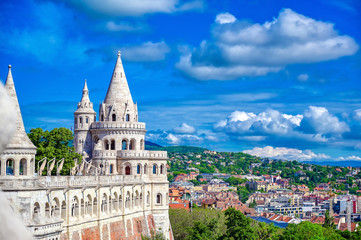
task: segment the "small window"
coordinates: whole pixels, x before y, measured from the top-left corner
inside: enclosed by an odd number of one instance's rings
[[[160,168],[160,174],[163,174],[163,165],[161,165]]]
[[[157,166],[155,165],[153,165],[153,174],[157,174]]]
[[[112,175],[113,171],[113,164],[111,164],[110,167],[110,172]]]
[[[80,117],[79,120],[80,124],[82,124],[82,117]]]
[[[157,194],[157,204],[161,204],[162,198],[161,194]]]
[[[103,121],[104,121],[104,115],[102,113],[100,120]]]
[[[112,121],[116,121],[116,114],[112,114]]]
[[[111,140],[111,150],[115,150],[115,140]]]
[[[130,166],[126,166],[125,169],[125,175],[130,175]]]
[[[86,117],[86,123],[89,123],[89,119],[90,118]]]
[[[127,122],[130,121],[130,117],[128,113],[126,116],[126,120]]]
[[[137,174],[140,174],[141,172],[141,168],[139,164],[137,166]]]

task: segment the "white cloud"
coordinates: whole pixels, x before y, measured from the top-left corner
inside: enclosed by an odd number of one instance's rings
[[[265,146],[267,147],[259,148],[261,147],[256,147],[250,150],[245,150],[242,152],[249,154],[263,158],[272,158],[288,160],[296,160],[300,161],[315,160],[330,159],[330,156],[323,154],[317,154],[313,152],[310,150],[301,150],[293,148],[277,147],[275,148],[271,146]]]
[[[142,45],[135,46],[131,46],[125,47],[123,53],[122,52],[122,57],[128,61],[141,62],[146,62],[161,61],[165,59],[166,58],[166,54],[170,52],[170,49],[167,44],[163,41],[159,42],[147,42],[140,44]]]
[[[337,117],[329,113],[327,109],[323,107],[310,106],[304,113],[304,118],[302,123],[304,123],[310,126],[314,129],[315,132],[322,134],[332,133],[341,134],[350,131],[350,129],[348,125],[344,122],[340,121]]]
[[[357,121],[360,121],[361,123],[361,109],[356,109],[353,114],[353,118]]]
[[[236,21],[236,18],[231,14],[227,12],[226,13],[222,13],[217,15],[215,21],[220,24],[232,23]]]
[[[344,161],[342,160],[349,161],[361,161],[361,157],[353,155],[352,156],[344,157],[340,157],[336,159],[339,160]]]
[[[304,82],[308,81],[309,77],[309,75],[307,74],[301,74],[299,75],[298,75],[297,79],[299,80],[297,81]]]
[[[95,0],[67,0],[68,3],[74,6],[91,14],[94,14],[108,16],[140,16],[145,14],[160,13],[171,13],[179,11],[187,11],[195,9],[199,9],[203,8],[203,2],[199,0],[183,3],[177,0],[154,0],[150,1],[138,0],[105,0],[101,1]]]
[[[144,30],[146,27],[142,26],[144,25],[136,24],[132,24],[128,22],[124,22],[115,23],[114,21],[110,21],[106,23],[106,28],[110,31],[115,31],[113,32],[122,31],[126,31],[131,32]]]
[[[174,133],[181,134],[192,134],[196,132],[196,129],[192,126],[191,126],[186,123],[182,123],[180,126],[176,127],[173,129]]]
[[[231,16],[223,14],[218,15],[212,33],[214,38],[209,41],[202,41],[199,47],[187,52],[184,52],[176,66],[182,73],[192,78],[200,80],[230,80],[245,76],[259,76],[278,71],[287,65],[298,63],[309,63],[337,59],[343,56],[347,56],[355,54],[359,47],[355,41],[350,37],[345,35],[339,35],[334,28],[333,24],[315,20],[297,13],[289,9],[285,9],[280,12],[278,17],[270,22],[250,24],[238,21],[233,21]],[[305,79],[305,76],[300,77]]]

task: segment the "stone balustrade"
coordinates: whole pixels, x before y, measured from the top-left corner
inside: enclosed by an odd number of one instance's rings
[[[136,159],[147,159],[151,160],[156,159],[161,159],[165,160],[168,158],[167,153],[166,151],[149,151],[145,150],[141,151],[123,150],[119,150],[118,152],[117,150],[117,156],[118,158],[122,158],[129,159],[127,158]]]
[[[145,130],[146,124],[141,122],[137,122],[133,123],[129,122],[95,122],[91,124],[91,129],[128,129]]]

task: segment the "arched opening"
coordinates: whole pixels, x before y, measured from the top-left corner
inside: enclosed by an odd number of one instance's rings
[[[157,174],[157,165],[155,163],[153,166],[153,174]]]
[[[130,121],[130,115],[128,113],[126,116],[126,120],[127,122]]]
[[[137,208],[140,204],[139,194],[138,189],[135,194],[135,205]]]
[[[83,118],[81,116],[79,119],[79,123],[82,124],[83,122]]]
[[[150,193],[148,190],[146,200],[147,205],[151,204],[150,203]]]
[[[97,206],[97,198],[95,197],[93,201],[93,213],[96,217],[98,215]]]
[[[6,175],[14,175],[14,160],[10,159],[9,158],[6,162]]]
[[[125,175],[131,175],[131,170],[130,166],[126,166],[125,169]]]
[[[144,167],[144,174],[147,174],[147,164],[145,164]]]
[[[140,142],[140,150],[144,150],[144,141],[143,138]]]
[[[133,139],[130,141],[130,145],[129,149],[131,150],[135,150],[136,148],[136,143],[135,139]]]
[[[52,207],[51,216],[54,217],[54,216],[56,217],[60,216],[60,202],[59,202],[58,198],[54,198],[52,202]]]
[[[77,197],[75,195],[72,200],[71,215],[73,217],[75,217],[79,215],[79,201]]]
[[[89,117],[86,117],[86,124],[90,123],[89,122]]]
[[[110,164],[110,174],[114,174],[113,173],[114,164]]]
[[[101,114],[100,119],[100,121],[104,121],[104,116],[105,115]]]
[[[22,159],[20,160],[19,171],[19,175],[27,175],[27,161],[26,159]]]
[[[111,140],[111,150],[115,150],[115,140]]]
[[[110,214],[112,211],[112,199],[110,194],[109,197],[108,206],[109,210],[108,210]]]
[[[102,198],[101,209],[102,212],[107,212],[107,195],[104,193]]]
[[[143,207],[143,195],[144,194],[140,193],[140,202],[139,200],[140,207]]]
[[[160,174],[163,174],[163,163],[160,167]]]
[[[87,197],[87,211],[86,209],[87,213],[87,214],[91,215],[92,213],[92,198],[90,194],[88,194]]]
[[[140,174],[141,172],[141,165],[139,163],[137,166],[137,174]]]
[[[112,121],[116,121],[116,114],[112,114]]]
[[[157,198],[156,203],[158,204],[162,204],[162,196],[159,192],[157,195]]]
[[[61,218],[64,220],[66,220],[66,203],[67,202],[63,201],[61,207]]]
[[[122,143],[122,150],[127,150],[127,140],[123,140]]]
[[[46,203],[45,204],[45,217],[50,218],[50,206],[48,202]]]
[[[84,199],[81,199],[80,206],[80,215],[83,216],[85,215],[85,204]]]
[[[32,219],[39,219],[40,213],[40,204],[37,202],[36,202],[33,207],[33,210]]]
[[[122,195],[120,193],[119,198],[119,210],[122,211],[123,209]]]
[[[105,150],[109,150],[109,141],[108,140],[104,140],[104,144]]]
[[[118,211],[118,205],[119,205],[118,201],[119,201],[117,193],[115,192],[113,196],[112,203],[112,208],[114,211]]]
[[[127,192],[125,203],[125,207],[129,209],[130,205],[130,194],[131,193]]]

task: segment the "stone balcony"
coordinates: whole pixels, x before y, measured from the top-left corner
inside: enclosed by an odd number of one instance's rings
[[[60,234],[63,230],[63,220],[57,220],[59,221],[53,220],[52,222],[48,223],[33,223],[28,225],[28,228],[33,234],[36,238],[42,238],[43,236],[52,235],[59,235],[60,237]]]
[[[90,129],[105,129],[124,130],[144,130],[145,132],[145,128],[146,124],[141,122],[137,122],[133,123],[129,122],[94,122],[93,124],[92,122]]]
[[[135,159],[143,160],[141,159],[158,160],[167,160],[168,156],[166,151],[158,151],[138,150],[126,150],[110,151],[98,150],[94,150],[93,153],[93,157],[96,158],[109,158],[116,157],[119,159],[131,159],[137,160]]]

